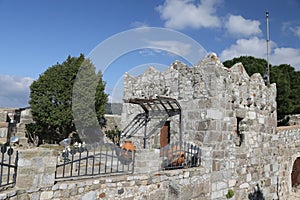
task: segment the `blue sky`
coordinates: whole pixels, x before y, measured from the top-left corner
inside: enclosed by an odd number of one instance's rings
[[[265,11],[269,11],[271,59],[271,65],[277,65],[283,63],[290,64],[300,71],[300,0],[277,0],[269,1],[253,0],[245,1],[233,0],[229,1],[221,0],[161,0],[157,1],[141,0],[46,0],[0,0],[0,107],[21,107],[28,106],[29,86],[33,80],[37,79],[47,68],[66,59],[68,55],[77,56],[82,53],[88,56],[95,47],[114,35],[134,28],[145,27],[161,27],[176,30],[195,40],[208,52],[215,52],[222,61],[243,55],[251,55],[257,57],[266,58],[266,47],[265,40],[266,34]],[[126,71],[130,71],[134,68],[145,68],[149,62],[164,66],[170,65],[176,59],[184,59],[175,55],[149,50],[140,50],[123,55],[112,63],[112,67],[104,73],[104,78],[107,83],[107,92],[111,93],[117,82],[121,80],[122,74]]]

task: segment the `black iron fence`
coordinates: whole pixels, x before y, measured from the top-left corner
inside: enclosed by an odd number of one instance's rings
[[[181,144],[178,142],[174,143],[172,143],[162,148],[161,147],[160,156],[161,156],[163,160],[162,167],[164,169],[174,169],[183,168],[196,167],[200,165],[201,160],[200,155],[201,155],[200,148],[200,147],[190,143],[184,142]]]
[[[2,144],[1,146],[0,144],[1,151],[0,156],[1,154],[0,167],[0,190],[6,189],[8,187],[12,187],[15,185],[17,172],[18,152],[19,151],[16,151],[14,152],[13,148],[8,146],[4,144]]]
[[[104,144],[94,143],[96,144],[77,147],[73,147],[65,148],[61,155],[59,163],[58,162],[55,176],[56,180],[61,179],[65,179],[79,177],[88,177],[98,175],[110,174],[114,173],[119,174],[124,174],[133,173],[134,167],[135,153],[127,149],[123,149],[113,144]]]

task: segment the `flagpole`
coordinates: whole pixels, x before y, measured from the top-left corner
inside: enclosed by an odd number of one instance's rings
[[[269,87],[270,83],[270,73],[269,62],[270,64],[269,59],[269,43],[270,39],[269,32],[269,23],[268,16],[269,18],[269,13],[270,12],[266,11],[266,37],[267,53],[267,65],[265,75],[266,79],[266,83]]]

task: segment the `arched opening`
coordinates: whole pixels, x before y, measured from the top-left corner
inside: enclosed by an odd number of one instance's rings
[[[294,187],[298,188],[300,184],[300,157],[298,157],[294,162],[291,175],[292,187]]]

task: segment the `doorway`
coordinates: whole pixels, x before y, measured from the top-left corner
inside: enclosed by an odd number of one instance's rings
[[[294,162],[291,175],[292,187],[298,187],[300,184],[300,157],[298,157]]]
[[[160,134],[160,148],[162,148],[166,146],[170,143],[170,121],[166,121],[162,128],[161,127]]]

